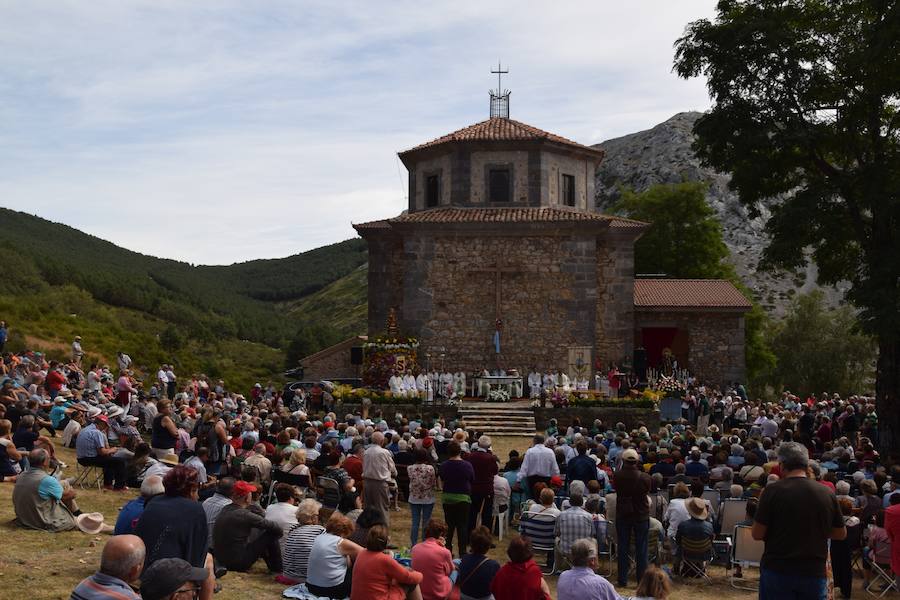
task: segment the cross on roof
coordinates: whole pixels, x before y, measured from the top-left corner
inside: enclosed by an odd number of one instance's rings
[[[504,71],[499,60],[498,62],[498,66],[497,70],[491,70],[491,74],[498,74],[498,81],[497,96],[501,96],[504,93],[502,89],[501,80],[502,74],[508,74],[509,72],[508,68]]]
[[[502,292],[501,282],[502,274],[506,273],[510,274],[523,272],[521,268],[512,266],[503,266],[499,260],[491,266],[480,269],[470,269],[474,273],[489,273],[494,275],[495,293],[495,319],[501,319],[501,290]]]

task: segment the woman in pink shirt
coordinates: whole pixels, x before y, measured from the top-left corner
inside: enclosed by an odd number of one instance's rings
[[[445,538],[448,528],[447,524],[437,519],[430,519],[426,525],[424,532],[425,540],[413,547],[411,552],[412,562],[412,569],[423,574],[423,579],[420,585],[423,600],[445,600],[449,598],[453,590],[453,584],[449,576],[455,569],[451,551],[446,548]]]

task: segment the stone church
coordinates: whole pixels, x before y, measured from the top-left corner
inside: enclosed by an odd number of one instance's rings
[[[744,379],[744,314],[751,306],[729,282],[634,278],[634,245],[649,224],[599,213],[595,207],[595,172],[604,152],[503,116],[494,117],[399,153],[409,174],[409,203],[397,217],[353,225],[368,244],[368,334],[382,333],[391,308],[395,311],[401,332],[420,339],[419,363],[424,367],[472,372],[485,368],[561,370],[608,368],[611,363],[630,364],[638,347],[653,367],[668,347],[682,365],[712,384]],[[338,376],[318,368],[316,364],[347,365],[346,376],[352,375],[348,359],[334,357],[335,352],[347,353],[351,341],[303,360],[308,378]]]

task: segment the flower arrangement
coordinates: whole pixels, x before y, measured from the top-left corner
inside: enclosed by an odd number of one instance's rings
[[[685,386],[675,378],[663,376],[660,379],[656,388],[669,396],[680,396],[685,390]]]
[[[363,382],[368,387],[378,389],[387,389],[388,381],[395,371],[407,371],[417,368],[417,350],[419,343],[417,338],[397,336],[381,336],[363,344],[364,350]]]
[[[551,396],[551,401],[554,407],[558,408],[563,407],[569,406],[570,402],[569,394],[561,390],[555,390]]]
[[[491,389],[487,397],[487,402],[508,402],[511,397],[509,391],[505,389],[499,388]]]

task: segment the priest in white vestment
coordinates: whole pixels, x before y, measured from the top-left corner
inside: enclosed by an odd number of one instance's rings
[[[527,380],[530,398],[536,398],[540,397],[542,385],[542,375],[534,367],[529,374]]]
[[[389,380],[389,386],[392,396],[397,397],[405,397],[405,388],[403,378],[398,373],[394,373]]]
[[[416,378],[412,373],[408,372],[403,377],[404,388],[406,393],[406,396],[412,398],[417,396],[417,391]]]

